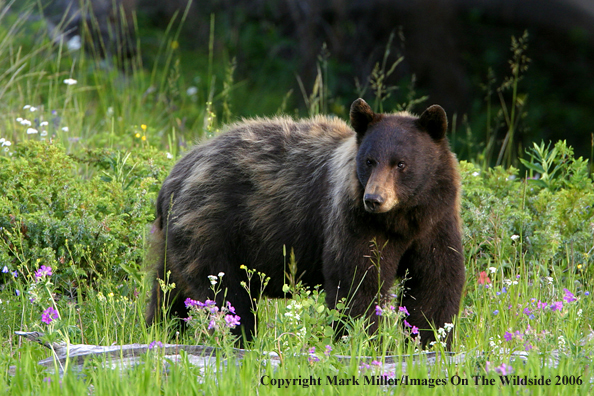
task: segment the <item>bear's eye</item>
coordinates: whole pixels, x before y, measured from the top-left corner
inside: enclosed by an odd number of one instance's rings
[[[367,159],[366,161],[366,165],[369,167],[373,166],[375,163],[375,161],[371,159]]]
[[[403,169],[407,166],[406,165],[404,162],[400,161],[397,165],[399,169]]]

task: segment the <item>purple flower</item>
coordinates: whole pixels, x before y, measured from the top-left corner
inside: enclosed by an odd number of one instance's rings
[[[555,310],[561,311],[563,307],[563,303],[560,301],[556,302],[551,303],[551,310],[553,311],[557,311]]]
[[[404,326],[407,327],[412,327],[412,326],[407,320],[403,320]]]
[[[210,307],[216,306],[216,302],[212,300],[208,299],[207,299],[204,304],[205,305],[203,306]]]
[[[499,310],[494,310],[493,313],[495,315],[497,315],[499,312]]]
[[[59,318],[58,311],[53,308],[54,307],[48,307],[42,314],[42,322],[46,324],[49,324],[54,320]]]
[[[16,296],[20,296],[20,292],[17,288],[15,291]]]
[[[502,289],[502,293],[506,293],[507,291],[506,287],[503,287]]]
[[[8,273],[9,271],[8,267],[5,265],[2,269],[2,273]]]
[[[591,295],[590,294],[590,292],[589,291],[585,291],[584,295],[587,296]]]
[[[160,341],[153,341],[149,344],[148,348],[149,350],[155,348],[155,347],[159,347],[162,348],[163,346],[162,342]]]
[[[229,328],[233,328],[239,325],[240,325],[240,317],[236,315],[226,315],[225,318],[226,323]]]
[[[485,370],[488,374],[491,369],[491,365],[490,361],[487,361],[486,363]]]
[[[216,327],[216,324],[214,319],[211,319],[208,326],[208,330],[210,330]]]
[[[399,312],[403,312],[406,316],[409,316],[410,315],[406,307],[407,306],[402,306],[400,307],[399,308]]]
[[[527,306],[523,311],[524,314],[528,316],[530,316],[531,312],[529,308]]]
[[[35,273],[36,280],[38,280],[41,278],[52,275],[52,268],[48,266],[42,265]]]
[[[309,356],[308,360],[311,362],[317,362],[321,360],[315,355],[315,347],[313,347],[308,350]]]
[[[326,345],[324,355],[327,357],[329,357],[332,350],[332,347],[330,345]]]
[[[371,363],[371,365],[375,365],[376,366],[381,367],[382,363],[380,361],[374,360]]]
[[[233,307],[229,301],[226,302],[226,303],[228,311],[232,313],[233,314],[237,313],[235,312],[235,308]]]
[[[419,328],[416,326],[412,326],[411,333],[417,335],[415,334],[419,334]]]
[[[525,343],[525,351],[529,351],[534,347],[531,344],[527,343]]]
[[[187,298],[184,302],[186,308],[195,307],[201,308],[205,306],[205,304],[199,301],[191,299],[192,298]]]
[[[511,341],[513,338],[513,334],[509,332],[505,332],[504,337],[505,340],[507,341]]]
[[[543,303],[539,300],[537,304],[537,308],[539,309],[543,309],[547,307],[548,303]]]
[[[383,312],[383,311],[379,305],[376,305],[375,309],[375,313],[377,316],[381,316]]]
[[[512,373],[512,366],[502,363],[501,366],[495,368],[494,371],[499,374],[502,375],[507,375]]]
[[[18,273],[16,270],[12,272],[13,277],[16,278],[18,277]]]
[[[577,300],[574,295],[574,294],[569,291],[568,289],[564,289],[565,295],[563,298],[567,303],[569,303]]]

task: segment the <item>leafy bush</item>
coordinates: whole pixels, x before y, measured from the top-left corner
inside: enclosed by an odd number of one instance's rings
[[[81,277],[92,279],[96,277],[113,276],[120,278],[127,274],[136,274],[143,261],[146,241],[147,226],[153,219],[153,204],[161,182],[172,163],[165,153],[149,148],[126,154],[105,149],[88,151],[81,159],[69,156],[61,146],[31,140],[16,144],[13,157],[0,157],[0,189],[4,192],[0,198],[0,262],[5,263],[10,271],[17,270],[25,275],[30,275],[41,265],[51,266],[57,275],[58,284],[62,281],[68,284],[79,281]],[[86,165],[90,168],[91,177],[81,177],[76,171]]]

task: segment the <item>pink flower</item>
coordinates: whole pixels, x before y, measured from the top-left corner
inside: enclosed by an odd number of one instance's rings
[[[504,337],[505,340],[507,341],[511,341],[513,338],[513,334],[509,332],[505,332]]]
[[[501,366],[496,367],[494,370],[497,373],[501,375],[507,375],[512,373],[512,366],[502,363]]]
[[[41,278],[52,275],[52,268],[48,266],[43,265],[35,272],[34,276],[36,277],[36,280],[39,280]]]
[[[537,304],[537,308],[539,309],[543,309],[547,307],[548,303],[543,303],[539,300]]]
[[[407,327],[412,327],[412,326],[407,320],[403,320],[403,322],[406,328]]]
[[[42,314],[42,322],[46,324],[50,324],[53,320],[60,318],[59,317],[58,311],[53,308],[54,307],[48,307]]]
[[[553,311],[557,311],[555,310],[561,311],[563,307],[563,303],[560,301],[552,303],[551,304],[551,310]]]
[[[240,325],[240,317],[236,315],[226,315],[225,318],[226,325],[230,328],[233,328],[239,325]]]
[[[478,283],[481,285],[491,283],[491,281],[486,272],[487,271],[481,271],[479,275]]]
[[[379,305],[376,305],[375,309],[375,313],[377,316],[381,316],[383,312],[383,311]]]
[[[415,334],[419,334],[419,328],[417,326],[413,326],[411,330],[411,333],[417,335]]]
[[[564,289],[565,295],[563,298],[567,303],[569,303],[577,300],[574,295],[574,294],[569,291],[568,289]]]
[[[399,307],[399,312],[403,312],[406,316],[409,316],[410,315],[406,307],[407,306],[401,306],[403,307]]]

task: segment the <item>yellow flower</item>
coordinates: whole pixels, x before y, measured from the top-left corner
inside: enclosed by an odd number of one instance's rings
[[[146,141],[146,136],[143,135],[141,139],[144,141]]]
[[[141,137],[140,133],[136,133],[135,136],[136,138],[140,138]]]
[[[145,131],[147,130],[147,125],[145,124],[141,124],[141,128],[144,132]]]
[[[241,270],[245,270],[248,268],[246,266],[242,264],[240,267]]]

